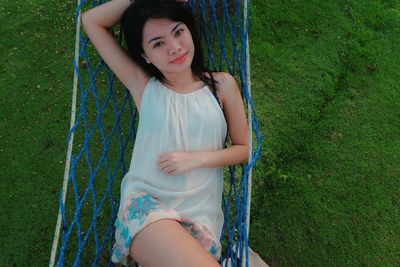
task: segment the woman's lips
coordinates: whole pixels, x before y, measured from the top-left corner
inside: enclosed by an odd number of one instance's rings
[[[174,64],[179,64],[183,62],[185,60],[188,53],[187,51],[186,53],[176,58],[172,61],[170,62]]]

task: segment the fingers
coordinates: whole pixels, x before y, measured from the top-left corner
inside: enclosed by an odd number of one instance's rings
[[[158,168],[163,172],[168,175],[175,175],[180,174],[188,170],[187,163],[187,159],[184,157],[187,157],[185,153],[175,152],[168,152],[170,153],[165,153],[160,155],[158,160],[157,161]]]
[[[169,166],[167,165],[163,167],[159,166],[160,172],[161,170],[164,174],[169,175],[174,175],[176,172],[176,167],[172,166]]]
[[[162,165],[164,165],[168,163],[168,159],[159,159],[157,162],[157,164],[161,166]]]
[[[174,168],[168,167],[164,169],[163,172],[167,175],[174,175],[176,171]]]
[[[157,163],[160,168],[164,168],[171,164],[170,157],[168,154],[162,154],[161,156],[160,154],[158,161],[157,159]]]
[[[159,169],[164,172],[168,172],[172,170],[175,170],[176,169],[176,165],[172,164],[169,164],[167,161],[166,163],[160,164],[159,165]]]
[[[172,156],[172,153],[163,153],[165,154],[160,154],[157,163],[160,164],[165,162],[172,158],[173,154]]]
[[[175,163],[174,165],[169,159],[168,155],[167,154],[163,154],[161,155],[160,155],[159,159],[157,162],[159,170],[168,175],[169,175],[173,174],[176,169]]]

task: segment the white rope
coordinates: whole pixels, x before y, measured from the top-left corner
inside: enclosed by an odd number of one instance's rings
[[[67,191],[68,179],[71,159],[72,149],[74,137],[74,132],[72,132],[69,141],[68,145],[67,156],[65,164],[64,179],[63,183],[62,196],[63,205],[65,206],[65,202]],[[57,222],[54,237],[53,244],[51,252],[51,256],[49,264],[49,267],[53,267],[55,263],[55,259],[58,245],[61,226],[61,206],[60,206],[58,214]],[[75,123],[76,111],[77,86],[78,82],[77,72],[75,70],[74,74],[73,89],[72,100],[71,113],[70,130],[74,125]],[[75,65],[78,66],[79,54],[79,41],[81,18],[81,11],[79,10],[77,21],[76,31],[75,48]],[[80,0],[78,0],[77,6],[80,6]]]
[[[247,237],[249,240],[250,217],[251,194],[252,184],[252,167],[249,171],[247,188],[248,188],[247,211],[246,219],[247,231]],[[252,136],[252,110],[249,101],[247,105],[248,119],[248,125],[249,143],[248,150],[249,156],[248,161],[251,162],[252,158],[253,143]],[[248,29],[246,32],[246,56],[247,82],[249,98],[251,98],[251,90],[250,69],[250,57],[249,48],[248,33]],[[244,3],[244,24],[248,23],[248,1],[246,0]],[[244,256],[245,254],[244,260],[246,257],[246,251],[244,251]],[[242,265],[243,267],[243,262]]]

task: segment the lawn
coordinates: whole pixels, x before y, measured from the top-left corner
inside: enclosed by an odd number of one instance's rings
[[[400,1],[270,1],[252,0],[250,11],[250,40],[252,92],[264,141],[262,155],[254,170],[250,236],[251,247],[262,255],[271,266],[400,266],[400,260],[400,49]],[[43,266],[48,264],[58,209],[58,199],[63,177],[66,152],[66,137],[69,129],[74,47],[74,2],[38,1],[5,1],[0,8],[1,27],[0,98],[0,163],[1,191],[0,234],[3,245],[0,254],[0,266]]]

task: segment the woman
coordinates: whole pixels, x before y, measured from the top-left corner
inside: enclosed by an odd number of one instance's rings
[[[116,224],[116,240],[112,260],[126,264],[136,262],[143,266],[219,266],[218,262],[221,252],[220,238],[223,222],[223,214],[221,209],[223,166],[246,163],[248,159],[248,128],[241,95],[234,78],[229,74],[221,72],[211,72],[203,66],[201,51],[193,16],[180,2],[169,0],[112,0],[82,14],[82,23],[85,31],[101,56],[131,93],[140,115],[139,125],[130,167],[121,184],[121,201]],[[107,29],[121,21],[127,44],[128,53],[116,42]],[[224,142],[228,130],[232,145],[224,149]]]

